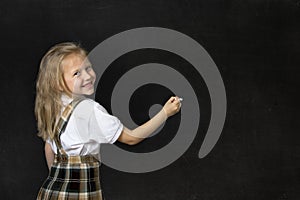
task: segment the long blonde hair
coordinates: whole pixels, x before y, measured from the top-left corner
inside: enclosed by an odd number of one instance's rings
[[[54,132],[53,132],[57,117],[61,114],[62,104],[61,97],[63,93],[71,97],[71,92],[66,85],[63,76],[63,69],[62,62],[64,58],[71,54],[77,54],[86,57],[87,54],[86,51],[77,44],[69,42],[65,42],[56,45],[49,49],[49,50],[44,56],[41,61],[38,75],[37,80],[36,87],[35,114],[37,122],[38,136],[45,140],[49,138],[52,139],[54,138]]]

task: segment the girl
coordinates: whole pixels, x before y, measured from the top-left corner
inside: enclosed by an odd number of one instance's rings
[[[39,135],[45,141],[45,154],[48,166],[50,171],[49,175],[40,189],[37,199],[102,199],[102,194],[99,177],[100,151],[100,145],[103,143],[113,143],[117,140],[128,145],[134,145],[140,142],[152,133],[170,116],[174,115],[180,110],[181,104],[178,97],[171,97],[154,117],[144,124],[133,130],[128,129],[121,123],[119,119],[111,115],[98,103],[90,99],[84,98],[85,95],[90,95],[94,93],[94,84],[96,79],[96,75],[91,66],[91,64],[86,57],[87,53],[79,46],[73,43],[63,43],[53,46],[45,55],[41,61],[36,87],[37,91],[35,106],[35,113],[37,120]]]

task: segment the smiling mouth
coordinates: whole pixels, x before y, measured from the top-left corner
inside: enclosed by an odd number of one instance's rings
[[[88,83],[83,85],[82,87],[87,87],[88,88],[93,86],[93,83],[91,82]]]

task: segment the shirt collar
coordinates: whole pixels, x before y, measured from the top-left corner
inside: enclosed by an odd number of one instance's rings
[[[71,98],[67,95],[66,94],[62,94],[61,99],[64,106],[66,106],[70,103],[72,102],[73,98]]]

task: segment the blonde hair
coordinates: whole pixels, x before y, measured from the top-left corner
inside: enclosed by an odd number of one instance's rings
[[[62,94],[66,94],[71,97],[72,93],[68,88],[64,80],[63,75],[63,69],[62,62],[68,55],[73,54],[77,54],[84,57],[87,55],[86,51],[77,44],[69,42],[65,42],[56,45],[49,49],[42,59],[40,64],[39,71],[37,79],[36,88],[35,112],[36,120],[37,120],[38,136],[45,140],[49,138],[52,139],[54,138],[54,132],[53,132],[57,117],[61,115],[62,103],[61,98]]]

